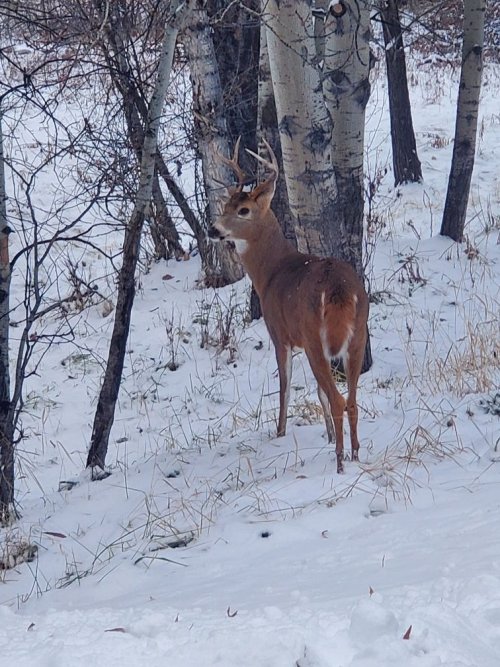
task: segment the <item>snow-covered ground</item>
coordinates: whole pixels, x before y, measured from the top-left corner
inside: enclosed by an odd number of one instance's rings
[[[345,475],[336,475],[333,450],[326,440],[314,383],[303,356],[295,356],[288,434],[279,440],[274,437],[278,401],[276,363],[263,322],[244,323],[249,287],[248,281],[217,291],[198,288],[199,260],[157,264],[141,277],[122,388],[108,458],[113,475],[100,483],[90,482],[84,468],[111,317],[103,317],[102,304],[83,313],[77,343],[51,347],[36,377],[30,379],[24,440],[20,446],[18,493],[23,518],[2,533],[4,542],[37,544],[37,559],[0,573],[0,653],[2,665],[53,667],[69,665],[212,667],[437,667],[498,667],[500,660],[500,421],[494,402],[499,390],[500,188],[500,116],[498,108],[500,68],[490,65],[485,72],[478,147],[465,242],[459,246],[438,235],[451,156],[457,80],[448,70],[413,68],[411,93],[424,184],[392,188],[387,100],[382,75],[377,80],[370,103],[368,174],[383,176],[374,200],[367,250],[372,303],[370,320],[374,365],[361,379],[359,388],[361,463],[347,462]],[[85,255],[87,271],[99,271],[97,253]]]

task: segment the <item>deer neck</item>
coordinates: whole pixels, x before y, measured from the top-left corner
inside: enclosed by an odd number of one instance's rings
[[[266,222],[261,234],[255,239],[248,241],[240,253],[240,258],[245,269],[252,281],[257,292],[260,296],[281,262],[291,254],[297,253],[295,248],[285,237],[278,222],[273,213],[269,212]]]

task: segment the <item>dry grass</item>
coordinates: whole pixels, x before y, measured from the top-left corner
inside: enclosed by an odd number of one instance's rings
[[[439,134],[435,133],[425,133],[424,135],[427,139],[428,145],[436,149],[441,149],[447,147],[451,142],[451,137],[447,136],[443,136]]]
[[[331,506],[357,492],[366,493],[372,497],[370,505],[374,515],[386,511],[391,501],[411,504],[412,492],[423,484],[421,475],[418,471],[424,470],[424,480],[430,477],[430,465],[445,460],[454,460],[464,449],[458,433],[454,426],[454,422],[439,408],[432,410],[421,408],[414,424],[398,435],[394,441],[381,452],[373,456],[369,455],[369,460],[365,462],[359,461],[359,473],[346,484],[337,486],[334,494],[320,500]],[[427,427],[421,422],[428,422]]]
[[[470,321],[466,322],[466,332],[463,338],[452,343],[445,357],[435,357],[428,371],[432,378],[435,390],[441,392],[450,392],[459,397],[463,397],[469,394],[481,394],[489,392],[497,386],[500,369],[500,337],[498,325],[498,320],[476,324]]]
[[[39,548],[17,530],[13,530],[5,533],[3,537],[3,541],[0,545],[0,573],[16,568],[23,563],[32,562],[36,557]]]

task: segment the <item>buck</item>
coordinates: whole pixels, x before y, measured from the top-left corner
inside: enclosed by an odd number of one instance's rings
[[[234,172],[239,180],[236,187],[228,187],[229,196],[219,217],[209,232],[209,236],[216,241],[232,241],[260,299],[264,319],[275,348],[279,376],[280,400],[277,435],[285,436],[292,367],[292,350],[299,348],[304,350],[317,383],[319,399],[323,410],[328,440],[336,443],[337,472],[343,472],[344,449],[343,428],[343,412],[347,410],[350,431],[352,460],[358,460],[359,441],[357,433],[358,411],[356,400],[357,386],[364,356],[367,332],[368,298],[362,283],[350,265],[340,260],[301,253],[286,239],[274,214],[270,208],[279,172],[277,160],[269,144],[264,140],[270,161],[247,149],[270,173],[269,177],[250,191],[243,191],[246,175],[238,164],[239,138],[232,159],[219,156]],[[331,366],[333,359],[342,359],[348,387],[347,401],[336,387]]]

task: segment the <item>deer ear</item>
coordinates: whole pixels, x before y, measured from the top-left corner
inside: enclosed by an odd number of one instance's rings
[[[260,184],[252,191],[251,195],[254,200],[262,210],[268,210],[270,206],[275,193],[276,181],[273,179],[268,179],[268,180]]]

